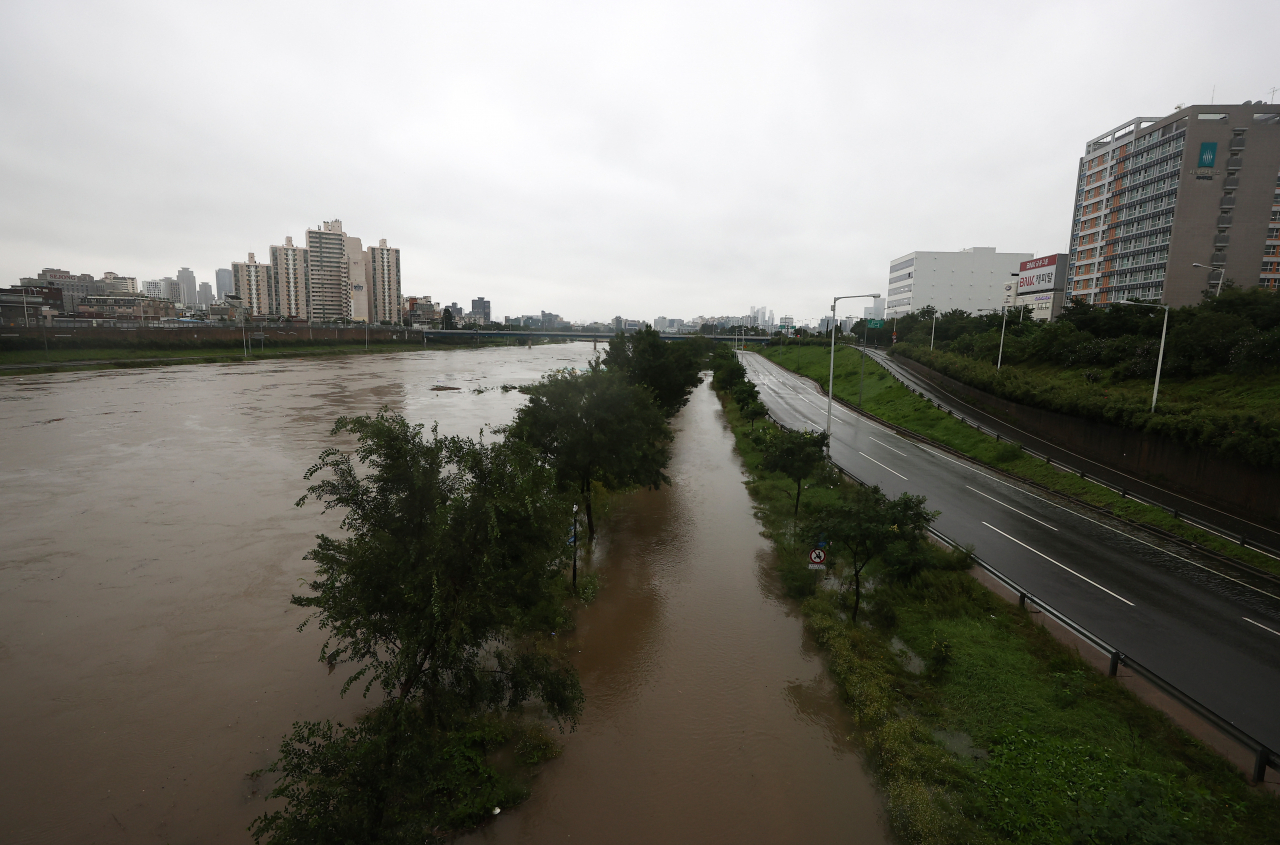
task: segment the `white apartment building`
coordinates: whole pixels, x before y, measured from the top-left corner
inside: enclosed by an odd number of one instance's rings
[[[248,259],[244,262],[232,262],[232,271],[234,292],[241,300],[247,315],[254,316],[272,315],[277,313],[273,268],[271,264],[259,264],[256,260],[254,253],[248,253]]]
[[[959,309],[973,313],[981,309],[999,309],[1003,303],[1007,285],[1018,273],[1021,262],[1033,259],[1033,253],[999,253],[995,247],[973,247],[957,252],[912,252],[891,261],[884,317],[893,318],[930,306],[941,312]]]
[[[271,265],[274,271],[274,291],[277,309],[273,314],[288,318],[307,319],[308,311],[310,279],[310,256],[307,248],[295,246],[291,236],[286,236],[284,244],[270,246]]]
[[[366,280],[369,288],[370,314],[375,322],[389,321],[397,325],[401,319],[401,286],[400,249],[388,247],[386,239],[380,239],[377,247],[369,246],[366,266],[367,272]]]

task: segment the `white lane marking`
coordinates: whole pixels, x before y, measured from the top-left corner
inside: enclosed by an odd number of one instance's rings
[[[1246,617],[1241,617],[1246,621],[1269,632],[1278,636],[1280,636],[1280,632]]]
[[[977,468],[973,464],[953,458],[922,443],[916,443],[919,448],[941,459],[957,465],[993,482],[999,483],[1017,492],[1064,510],[1067,514],[1078,517],[1127,538],[1137,541],[1173,558],[1191,565],[1273,599],[1280,600],[1280,595],[1268,591],[1226,574],[1219,570],[1181,556],[1134,535],[1079,513],[1063,505],[1035,494],[1003,479],[991,475]],[[791,381],[799,381],[799,377],[770,361],[772,367],[787,375]],[[873,421],[858,417],[860,421],[887,433],[892,433]]]
[[[896,475],[904,480],[908,480],[906,477],[867,455],[863,452],[859,451],[858,453],[869,460]]]
[[[1161,553],[1238,584],[1273,599],[1280,600],[1280,596],[1228,575],[1216,569],[1183,557],[1138,537],[1074,511],[1058,503],[1025,490],[1003,479],[987,474],[969,464],[940,453],[926,445],[920,444],[921,449],[942,459],[967,469],[982,477],[1005,486],[1013,490],[1058,508],[1073,516],[1080,518],[1125,537],[1147,545]]]
[[[1130,606],[1134,606],[1134,603],[1128,600],[1055,560],[993,526],[983,521],[983,524],[1005,537],[1031,551],[1068,572],[1078,577]]]
[[[964,485],[969,489],[976,493],[989,499],[1025,517],[1053,530],[1057,531],[1057,528],[1003,502],[968,485]]]
[[[893,451],[902,456],[906,456],[906,454],[873,437],[869,437],[869,439]]]

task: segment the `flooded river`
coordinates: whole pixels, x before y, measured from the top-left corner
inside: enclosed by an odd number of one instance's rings
[[[3,842],[248,842],[246,827],[266,807],[244,774],[267,763],[294,719],[351,718],[362,702],[338,697],[342,673],[329,676],[317,661],[319,635],[295,630],[302,613],[287,602],[309,570],[301,556],[337,517],[291,507],[335,417],[389,406],[418,423],[439,420],[442,433],[477,434],[483,425],[505,423],[523,398],[496,388],[531,381],[551,368],[585,364],[590,345],[500,348],[296,362],[270,362],[12,378],[0,380],[0,418],[6,433],[0,462],[0,757],[4,762],[0,823]],[[535,783],[534,796],[469,841],[881,842],[879,808],[821,666],[770,576],[768,544],[758,535],[729,436],[705,385],[678,419],[671,488],[621,498],[607,517],[593,563],[603,580],[599,598],[583,612],[573,641],[589,702],[581,725]]]

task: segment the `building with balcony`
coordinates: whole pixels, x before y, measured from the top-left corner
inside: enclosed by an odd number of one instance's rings
[[[1276,288],[1280,280],[1280,108],[1260,101],[1234,105],[1189,106],[1164,117],[1137,117],[1089,141],[1080,160],[1072,220],[1066,296],[1086,302],[1103,303],[1120,299],[1149,299],[1178,307],[1194,304],[1225,286]]]

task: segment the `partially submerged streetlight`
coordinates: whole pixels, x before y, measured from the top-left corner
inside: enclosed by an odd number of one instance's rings
[[[831,321],[830,325],[831,335],[831,344],[829,374],[826,432],[829,438],[831,431],[832,403],[833,390],[834,368],[835,329],[836,321],[836,303],[842,299],[853,298],[880,298],[880,294],[874,292],[873,294],[840,296],[833,298],[831,309]],[[866,353],[864,347],[862,351],[864,366]]]
[[[1161,308],[1165,310],[1156,370],[1151,409],[1151,413],[1155,411],[1162,366],[1162,360],[1167,328],[1167,324],[1170,306],[1166,304],[1141,302],[1134,300],[1119,300],[1111,304],[1120,305],[1135,305],[1147,307]]]

